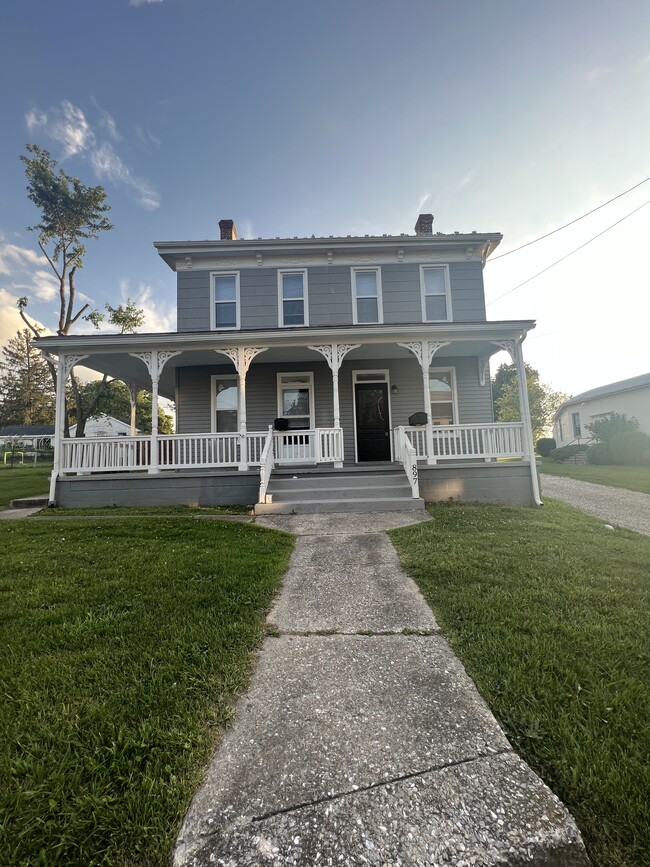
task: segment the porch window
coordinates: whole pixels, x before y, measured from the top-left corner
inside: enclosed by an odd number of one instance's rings
[[[289,430],[303,430],[314,429],[314,409],[313,376],[312,372],[300,373],[278,374],[278,416],[287,420]]]
[[[216,330],[225,330],[236,329],[240,328],[239,315],[240,304],[239,299],[239,272],[233,273],[212,273],[212,282],[211,329]]]
[[[420,272],[422,307],[422,316],[424,322],[441,321],[448,321],[452,320],[449,275],[448,266],[420,266]]]
[[[279,308],[279,319],[280,327],[308,326],[307,279],[307,270],[298,271],[278,271]]]
[[[457,423],[457,404],[455,374],[454,368],[429,368],[429,387],[431,419],[433,425],[448,425]]]
[[[383,318],[380,268],[351,268],[353,315],[353,324],[366,324],[383,323]]]
[[[213,386],[213,430],[217,433],[236,433],[239,428],[239,414],[238,381],[237,376],[212,376]]]

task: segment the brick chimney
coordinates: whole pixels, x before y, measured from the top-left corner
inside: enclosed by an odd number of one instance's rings
[[[232,219],[223,219],[219,221],[220,235],[220,240],[237,240],[237,232],[236,227]]]
[[[420,214],[415,226],[415,231],[416,235],[432,235],[433,233],[432,229],[433,225],[433,214]]]

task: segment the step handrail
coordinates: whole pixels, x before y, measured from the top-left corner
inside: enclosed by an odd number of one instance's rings
[[[274,451],[273,447],[274,433],[273,426],[269,425],[267,434],[260,460],[260,483],[258,499],[258,503],[263,504],[271,501],[271,495],[267,495],[267,490],[274,464]]]
[[[416,499],[419,498],[419,488],[417,458],[417,452],[407,436],[404,426],[397,427],[396,446],[397,458],[402,464],[411,488],[412,498]]]

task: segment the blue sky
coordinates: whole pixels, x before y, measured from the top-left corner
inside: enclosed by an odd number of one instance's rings
[[[299,0],[231,0],[95,0],[28,0],[3,4],[0,70],[3,133],[0,140],[0,342],[13,334],[19,324],[13,308],[18,295],[30,294],[33,314],[48,327],[54,325],[51,282],[37,254],[36,235],[25,230],[38,216],[25,194],[25,177],[18,159],[28,141],[47,146],[70,174],[106,187],[115,229],[90,245],[78,286],[97,307],[131,297],[147,309],[147,330],[174,330],[174,275],[155,254],[152,241],[217,238],[219,218],[233,217],[243,237],[410,233],[420,210],[434,213],[434,231],[503,231],[503,253],[593,208],[650,175],[650,4],[645,0],[547,0],[543,4],[520,0],[401,0]],[[554,388],[572,393],[650,370],[648,248],[650,204],[556,268],[487,308],[490,319],[537,318],[538,325],[525,344],[525,356]],[[485,267],[487,300],[492,301],[650,199],[649,182],[570,229]]]

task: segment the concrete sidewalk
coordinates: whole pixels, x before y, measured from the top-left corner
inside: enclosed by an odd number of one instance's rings
[[[438,630],[434,617],[413,582],[404,574],[384,529],[428,519],[423,513],[371,515],[286,516],[257,519],[257,524],[295,532],[299,538],[279,597],[268,619],[271,635],[263,643],[249,690],[239,703],[233,727],[226,733],[186,816],[174,853],[174,865],[362,865],[539,865],[565,867],[589,864],[576,827],[561,803],[513,752],[498,724]]]

